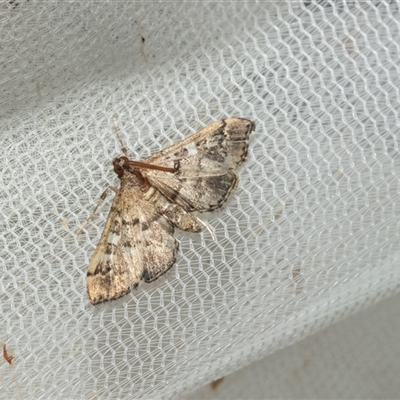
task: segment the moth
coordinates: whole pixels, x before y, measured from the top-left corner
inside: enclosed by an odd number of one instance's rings
[[[241,118],[229,118],[211,124],[180,142],[152,155],[143,161],[134,161],[129,158],[126,149],[122,146],[123,156],[112,159],[113,168],[120,181],[120,188],[109,187],[101,197],[104,198],[109,188],[116,193],[99,243],[89,263],[87,275],[87,288],[88,296],[92,304],[116,299],[130,292],[132,288],[137,287],[140,281],[152,282],[168,271],[175,264],[178,242],[174,236],[174,229],[197,233],[201,231],[200,219],[191,213],[196,211],[202,213],[216,210],[223,206],[239,182],[235,172],[236,168],[243,163],[247,155],[249,137],[256,125],[249,120]]]

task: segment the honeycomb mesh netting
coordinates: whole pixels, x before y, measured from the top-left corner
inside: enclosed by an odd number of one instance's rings
[[[12,368],[1,359],[1,390],[10,398],[173,398],[235,370],[400,291],[400,168],[399,145],[400,121],[400,2],[272,1],[176,2],[7,0],[0,5],[0,27],[1,207],[0,340],[15,357]],[[87,265],[99,239],[112,199],[111,194],[80,236],[73,230],[87,218],[106,186],[119,184],[109,161],[122,153],[112,125],[114,116],[132,158],[140,160],[213,122],[231,116],[246,117],[256,122],[247,161],[239,170],[240,184],[225,210],[201,216],[211,227],[216,241],[206,231],[199,235],[176,232],[181,245],[176,265],[155,283],[143,285],[118,301],[92,307],[86,296],[85,279]]]

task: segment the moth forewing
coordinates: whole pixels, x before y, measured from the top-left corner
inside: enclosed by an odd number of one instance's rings
[[[236,186],[239,179],[234,171],[245,159],[247,154],[249,136],[256,126],[250,120],[239,118],[229,118],[211,124],[180,142],[163,150],[142,161],[134,161],[129,159],[125,150],[125,156],[113,159],[114,171],[122,182],[113,202],[106,224],[98,245],[90,261],[87,276],[87,290],[90,301],[94,304],[119,298],[138,285],[139,281],[151,282],[169,270],[175,262],[178,243],[174,237],[174,229],[178,228],[189,232],[200,232],[201,228],[197,217],[189,213],[195,211],[203,212],[215,210],[223,206]]]

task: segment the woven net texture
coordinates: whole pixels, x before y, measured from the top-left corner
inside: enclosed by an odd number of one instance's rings
[[[399,2],[268,1],[178,2],[7,0],[0,5],[0,38],[1,208],[0,340],[15,357],[11,366],[1,358],[1,388],[8,398],[175,398],[318,331],[339,320],[400,291],[400,168],[399,145],[400,121],[400,44]],[[216,240],[206,231],[199,235],[176,232],[181,245],[176,265],[153,284],[144,284],[120,300],[94,307],[88,300],[85,287],[86,268],[101,234],[113,196],[109,196],[81,235],[73,232],[89,215],[106,186],[119,184],[109,161],[122,153],[112,124],[115,117],[132,159],[140,160],[182,139],[210,123],[231,116],[246,117],[256,122],[246,163],[239,169],[240,185],[224,210],[200,216],[210,225]]]

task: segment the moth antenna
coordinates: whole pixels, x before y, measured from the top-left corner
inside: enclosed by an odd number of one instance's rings
[[[116,135],[120,144],[120,147],[123,154],[128,158],[129,158],[129,156],[126,147],[125,147],[120,134],[116,118],[114,116],[113,118],[114,126]]]
[[[207,223],[206,223],[196,216],[194,216],[198,221],[199,222],[207,229],[210,234],[213,241],[217,241],[215,239],[215,237],[212,231]]]

